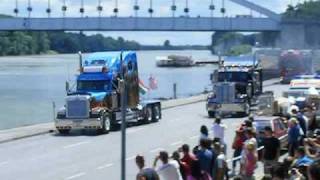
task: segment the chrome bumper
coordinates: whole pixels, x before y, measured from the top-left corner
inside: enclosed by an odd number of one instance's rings
[[[209,103],[211,104],[207,104],[207,111],[212,111],[229,112],[245,112],[246,110],[246,105],[245,103],[233,104],[213,104]]]
[[[101,118],[91,118],[87,119],[55,119],[55,125],[56,129],[100,129],[102,128],[102,124],[103,122],[99,119]]]

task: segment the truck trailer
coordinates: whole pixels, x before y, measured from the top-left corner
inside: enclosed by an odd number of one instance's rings
[[[120,102],[121,96],[125,96],[126,102],[126,123],[134,123],[138,122],[149,123],[161,120],[161,105],[160,101],[154,100],[140,101],[139,92],[138,64],[136,52],[127,51],[129,52],[99,52],[90,54],[83,61],[81,54],[79,62],[80,74],[76,76],[76,84],[75,89],[67,89],[67,95],[65,99],[65,105],[58,110],[55,120],[55,128],[62,134],[66,134],[75,129],[93,129],[99,134],[107,133],[111,130],[116,129],[121,123],[121,104]]]

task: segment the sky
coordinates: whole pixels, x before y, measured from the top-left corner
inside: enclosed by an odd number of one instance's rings
[[[196,44],[203,45],[207,45],[211,43],[211,32],[87,32],[87,34],[93,34],[100,33],[106,36],[111,36],[116,38],[121,36],[128,40],[134,40],[142,44],[155,45],[160,45],[166,40],[170,40],[171,44],[176,45]],[[119,12],[118,16],[134,16],[133,6],[136,1],[138,1],[140,8],[138,12],[138,16],[149,16],[148,11],[150,0],[123,0],[118,0],[118,5]],[[278,13],[284,12],[288,4],[292,3],[294,5],[300,1],[301,2],[304,0],[248,0]],[[190,11],[189,16],[193,17],[196,16],[210,16],[209,6],[212,0],[189,0],[189,5]],[[225,0],[226,16],[245,15],[252,15],[256,17],[260,17],[263,16],[246,8],[229,1],[230,0]],[[154,17],[163,17],[172,15],[170,8],[173,0],[153,0]],[[30,0],[33,11],[30,17],[48,17],[45,11],[48,6],[48,0]],[[79,9],[81,6],[81,0],[65,0],[68,9],[66,13],[66,17],[80,17]],[[89,17],[98,16],[97,8],[99,0],[83,0],[85,12],[84,15]],[[14,15],[13,10],[16,7],[15,0],[0,0],[0,13],[5,14]],[[115,4],[115,0],[100,0],[103,7],[102,16],[112,16]],[[51,17],[61,17],[62,13],[61,8],[63,4],[63,0],[49,0],[52,10]],[[20,18],[28,16],[27,8],[28,4],[28,0],[17,0]],[[177,8],[176,16],[184,15],[183,9],[184,9],[186,0],[175,0]],[[216,9],[213,14],[217,17],[221,17],[220,9],[222,6],[222,0],[213,0]]]

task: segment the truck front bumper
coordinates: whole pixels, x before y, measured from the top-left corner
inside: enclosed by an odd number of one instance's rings
[[[222,104],[208,103],[207,106],[207,111],[211,111],[228,112],[236,112],[234,113],[241,112],[246,112],[246,108],[247,108],[245,103],[229,104]]]
[[[101,129],[103,125],[103,122],[99,119],[101,118],[90,118],[88,119],[56,119],[55,121],[55,125],[56,129],[93,129]]]

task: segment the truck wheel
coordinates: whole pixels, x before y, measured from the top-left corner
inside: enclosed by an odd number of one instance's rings
[[[65,134],[63,135],[68,134],[69,134],[70,130],[71,129],[60,129],[57,131],[61,134]]]
[[[152,116],[153,112],[152,114],[152,108],[149,106],[147,106],[146,109],[145,120],[144,118],[145,123],[151,123],[152,121]]]
[[[108,134],[111,128],[111,126],[110,119],[104,115],[103,114],[102,119],[103,123],[102,128],[97,130],[97,133],[100,134]]]
[[[153,112],[152,116],[154,116],[152,118],[154,122],[160,121],[158,120],[161,119],[161,111],[159,105],[155,105],[153,108]]]
[[[209,118],[214,118],[215,116],[215,112],[213,111],[208,111],[208,114]]]

